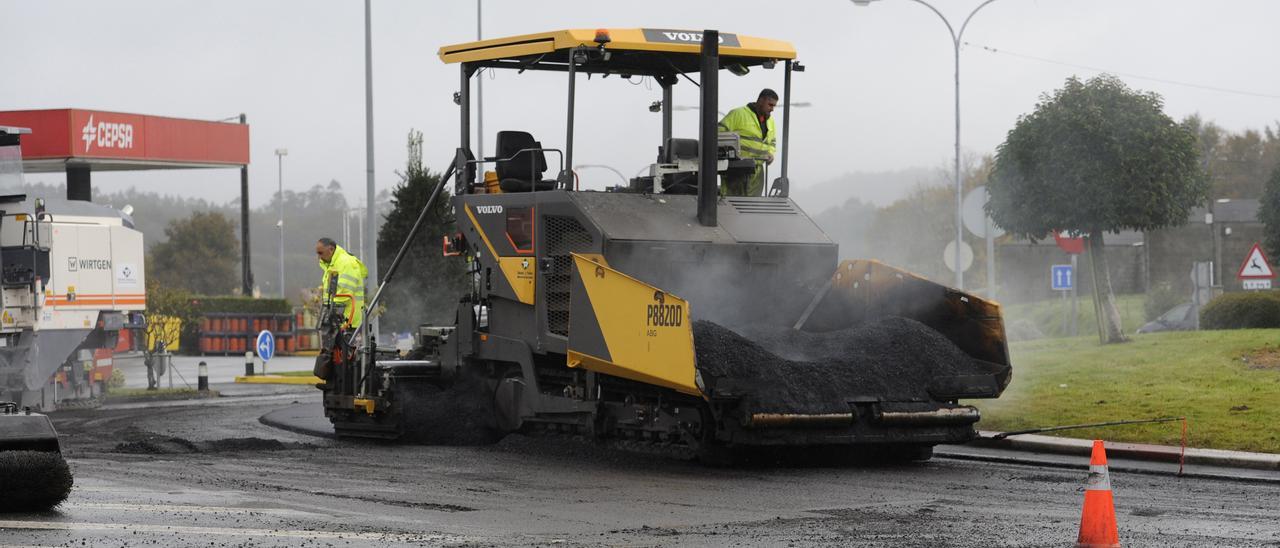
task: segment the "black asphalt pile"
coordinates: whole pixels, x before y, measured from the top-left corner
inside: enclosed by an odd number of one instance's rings
[[[288,449],[290,447],[279,440],[253,437],[246,437],[242,438],[227,438],[203,442],[199,444],[205,451],[215,452],[232,451],[275,451]]]
[[[156,455],[161,454],[178,454],[195,453],[200,451],[196,444],[183,438],[153,435],[137,439],[121,442],[115,446],[114,451],[119,453]]]
[[[740,396],[750,412],[797,413],[848,412],[847,400],[861,395],[897,400],[929,397],[927,390],[930,380],[937,376],[953,375],[972,360],[943,335],[912,319],[893,317],[843,330],[815,333],[758,325],[743,329],[741,334],[709,321],[696,321],[693,326],[697,365],[705,383],[713,393]]]
[[[484,381],[464,371],[452,385],[443,389],[429,383],[417,383],[397,392],[403,396],[402,408],[406,414],[403,441],[428,445],[485,445],[497,442],[503,436],[496,430],[492,391]]]
[[[48,510],[62,503],[69,495],[73,482],[72,474],[66,462],[59,453],[34,451],[0,451],[0,512],[30,512]]]
[[[185,438],[161,435],[130,427],[121,433],[127,440],[116,444],[113,450],[118,453],[152,455],[229,452],[238,451],[271,451],[310,447],[305,444],[287,444],[275,439],[251,437],[235,438],[226,438],[194,442]]]

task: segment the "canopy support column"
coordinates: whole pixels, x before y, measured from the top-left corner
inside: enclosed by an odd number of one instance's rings
[[[66,166],[66,197],[68,200],[85,201],[91,201],[91,169],[89,165],[85,164],[74,164],[68,163]]]
[[[567,128],[565,151],[565,163],[564,170],[557,177],[557,182],[560,187],[569,190],[573,189],[573,178],[572,171],[574,167],[573,159],[574,149],[574,141],[576,76],[577,52],[584,48],[580,47],[570,51],[568,69],[568,105]]]
[[[246,164],[241,166],[240,173],[241,246],[242,250],[242,295],[249,296],[253,295],[253,287],[254,283],[250,260],[250,226],[249,189],[248,168]],[[239,116],[240,125],[247,124],[247,118],[242,112]]]
[[[672,111],[673,93],[672,84],[662,82],[662,107],[661,111],[662,119],[662,137],[661,146],[666,147],[672,135]]]

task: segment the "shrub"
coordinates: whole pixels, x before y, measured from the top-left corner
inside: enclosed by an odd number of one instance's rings
[[[290,313],[292,308],[286,299],[269,299],[246,297],[222,296],[193,296],[193,300],[196,310],[201,313]]]
[[[124,372],[119,369],[113,369],[112,373],[107,383],[108,389],[116,389],[124,387],[126,380]]]
[[[1256,292],[1238,292],[1224,294],[1214,299],[1204,306],[1201,311],[1201,328],[1209,329],[1280,328],[1280,291],[1260,291]]]
[[[1162,284],[1150,289],[1146,294],[1144,301],[1144,313],[1146,321],[1152,321],[1162,314],[1176,306],[1188,300],[1188,296],[1175,291],[1172,288],[1170,284]]]

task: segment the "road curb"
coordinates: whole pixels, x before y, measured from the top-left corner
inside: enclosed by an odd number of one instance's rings
[[[235,383],[250,384],[284,384],[307,385],[315,385],[324,381],[314,376],[292,376],[270,375],[255,375],[253,376],[235,376]]]
[[[259,417],[259,422],[265,425],[300,434],[329,438],[338,438],[331,423],[321,414],[316,413],[321,408],[306,404],[296,404],[269,412]]]
[[[970,443],[975,446],[1023,451],[1086,456],[1090,456],[1092,440],[1028,434],[1012,436],[1002,439],[992,439],[998,432],[980,431],[978,439]],[[1185,453],[1185,463],[1189,464],[1271,471],[1280,471],[1280,454],[1259,453],[1188,447]],[[1176,463],[1180,461],[1181,447],[1117,442],[1107,442],[1106,450],[1109,457],[1146,461]]]

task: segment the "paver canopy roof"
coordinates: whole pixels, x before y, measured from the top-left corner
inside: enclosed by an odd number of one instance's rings
[[[580,72],[656,76],[699,71],[699,53],[703,32],[669,29],[571,29],[484,40],[441,47],[437,55],[446,63],[469,63],[526,70],[566,70],[570,53],[576,48],[601,48],[596,39],[599,32],[607,32],[609,41],[603,44],[603,49],[611,54],[607,57],[591,56],[574,69]],[[746,67],[771,64],[777,61],[795,59],[796,51],[789,42],[721,32],[719,53],[722,67],[737,65]]]

